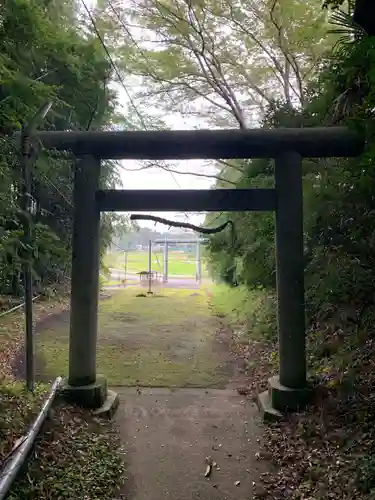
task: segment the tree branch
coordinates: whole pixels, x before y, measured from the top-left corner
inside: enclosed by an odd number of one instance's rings
[[[247,28],[236,19],[235,14],[234,8],[230,0],[226,3],[229,9],[230,16],[230,20],[241,30],[267,55],[274,65],[275,69],[271,66],[270,68],[273,73],[281,85],[283,82],[284,71],[277,58],[266,45],[260,41],[258,37],[255,36],[252,30]],[[277,70],[279,73],[278,75]]]
[[[235,170],[241,173],[245,172],[243,171],[245,170],[241,168],[234,165],[229,162],[231,161],[227,161],[219,159],[215,161],[219,162],[218,163],[228,168],[234,169]]]
[[[207,57],[207,52],[214,60],[215,56],[212,51],[208,50],[206,41],[200,28],[200,22],[196,27],[197,18],[188,3],[187,19],[183,13],[178,13],[163,4],[161,8],[156,6],[160,15],[176,29],[185,40],[187,44],[187,48],[191,51],[207,82],[212,88],[227,104],[230,108],[233,115],[241,128],[245,128],[244,120],[242,115],[242,111],[233,93],[225,80],[224,76],[214,61],[209,61]],[[172,19],[163,16],[162,9],[166,10],[179,23],[185,24],[189,30],[191,29],[200,43],[200,49],[195,46],[190,35],[182,32],[178,24],[174,23]],[[159,1],[155,3],[161,5]]]
[[[298,64],[296,59],[293,53],[289,49],[288,44],[285,38],[284,30],[282,25],[282,21],[278,22],[276,18],[276,11],[278,0],[273,0],[273,3],[270,9],[270,19],[277,31],[277,37],[280,49],[285,59],[285,84],[289,86],[293,89],[293,87],[291,84],[287,69],[288,65],[292,68],[297,82],[299,93],[299,99],[302,107],[304,103],[304,95],[303,84]],[[288,98],[287,88],[285,86],[286,94],[286,98]]]
[[[159,162],[151,162],[138,168],[128,168],[121,166],[122,169],[130,172],[147,170],[153,168],[159,168],[165,171],[173,173],[179,175],[187,175],[204,178],[213,179],[230,184],[235,186],[236,183],[221,176],[220,173],[218,175],[212,174],[207,174],[196,172],[190,172],[188,171],[184,172],[170,167]]]

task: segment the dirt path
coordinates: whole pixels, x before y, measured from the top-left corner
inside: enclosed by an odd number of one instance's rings
[[[209,309],[207,294],[201,290],[172,289],[164,290],[162,295],[138,297],[140,289],[132,289],[116,291],[111,297],[100,302],[97,357],[98,372],[104,375],[111,386],[180,387],[206,387],[225,388],[233,371],[229,355],[228,334],[218,318],[214,317]],[[47,323],[39,326],[37,335],[38,375],[42,380],[51,379],[58,375],[66,375],[68,367],[69,314],[50,319]]]
[[[119,429],[128,470],[121,498],[136,500],[193,499],[205,500],[238,498],[242,500],[252,499],[253,483],[257,483],[259,468],[256,459],[260,429],[257,409],[233,389],[236,372],[230,353],[230,333],[221,320],[213,315],[209,305],[209,297],[205,290],[166,289],[161,296],[138,297],[140,291],[133,288],[115,293],[100,304],[98,346],[98,372],[105,375],[109,383],[120,395],[120,403],[115,422]],[[39,326],[38,351],[43,362],[40,366],[45,378],[67,373],[68,361],[68,332],[69,318],[67,314]],[[209,478],[205,477],[205,458],[210,456],[217,464]]]

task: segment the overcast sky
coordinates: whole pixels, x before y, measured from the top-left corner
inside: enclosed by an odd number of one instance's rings
[[[140,161],[121,161],[122,170],[120,172],[124,189],[168,189],[172,190],[179,189],[208,189],[213,183],[213,179],[182,174],[172,173],[159,168],[155,168],[136,171],[145,164]],[[202,172],[202,167],[205,160],[186,160],[182,161],[166,162],[175,170],[183,172]],[[198,121],[184,119],[176,113],[167,117],[167,123],[169,127],[176,130],[181,129],[193,129],[199,126]],[[194,214],[183,214],[183,218],[175,213],[154,213],[157,215],[195,224],[202,224],[204,220],[204,214],[200,215]],[[121,104],[131,110],[131,105],[125,91],[121,87],[116,85]],[[210,174],[214,173],[212,168],[206,167],[203,172]],[[156,230],[164,230],[165,226],[157,225]],[[154,226],[154,223],[140,223],[140,225]]]

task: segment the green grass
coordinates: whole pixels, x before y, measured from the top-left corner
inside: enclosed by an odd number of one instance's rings
[[[47,421],[37,440],[34,451],[29,458],[27,465],[21,472],[13,483],[7,498],[11,500],[25,499],[34,500],[42,498],[81,498],[82,489],[89,499],[103,499],[107,493],[115,498],[122,481],[124,468],[118,450],[119,446],[117,436],[105,425],[94,421],[88,411],[76,409],[66,404],[57,406],[52,413],[53,422]],[[43,384],[36,384],[33,393],[26,390],[24,382],[2,380],[0,387],[0,458],[2,462],[10,455],[19,438],[23,436],[37,416],[49,394],[50,387]]]
[[[98,372],[106,377],[110,385],[129,385],[175,387],[200,386],[216,386],[224,383],[226,376],[222,367],[222,355],[215,347],[214,339],[219,326],[217,318],[213,317],[209,308],[207,294],[196,290],[165,290],[162,296],[137,297],[138,289],[119,290],[109,299],[102,301],[100,305],[97,358]],[[68,320],[38,334],[38,348],[46,363],[42,368],[44,375],[53,376],[57,374],[66,375],[68,367]]]
[[[6,380],[2,380],[0,387],[0,459],[3,460],[11,450],[16,440],[22,435],[38,413],[48,393],[48,387],[38,384],[33,393],[27,391],[24,382]]]
[[[222,284],[212,286],[212,305],[214,310],[218,315],[226,317],[230,322],[234,328],[240,329],[245,335],[249,335],[253,338],[266,339],[272,339],[277,335],[276,320],[276,302],[275,297],[272,293],[262,289],[257,289],[249,290],[245,286],[231,287]]]
[[[168,271],[170,275],[195,276],[196,272],[196,263],[195,258],[183,253],[169,251]],[[127,270],[134,273],[146,270],[148,270],[148,252],[142,251],[136,252],[129,252],[128,257]],[[124,252],[109,252],[104,257],[103,262],[106,267],[124,270],[125,265],[125,257]],[[152,270],[161,273],[163,269],[163,252],[158,252],[152,254]],[[207,277],[207,272],[202,261],[202,275]]]

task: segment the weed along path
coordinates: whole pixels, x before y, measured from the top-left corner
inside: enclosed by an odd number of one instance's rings
[[[134,500],[195,499],[205,500],[238,498],[244,500],[253,498],[253,488],[257,481],[260,468],[256,459],[260,432],[256,407],[232,389],[233,365],[229,354],[228,335],[219,319],[211,313],[208,295],[202,290],[165,289],[160,295],[138,297],[140,289],[119,290],[100,302],[98,346],[98,372],[106,376],[110,386],[120,393],[120,406],[113,421],[120,431],[127,472],[121,497]],[[68,363],[68,333],[69,317],[67,313],[40,325],[37,339],[40,363],[39,374],[41,378],[50,378],[58,374],[66,374]],[[209,475],[205,476],[209,464]]]

